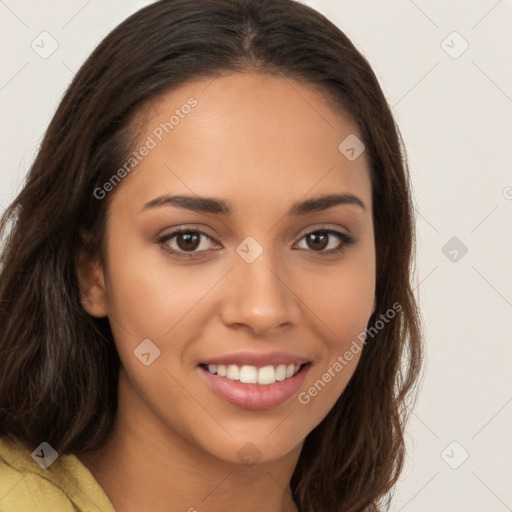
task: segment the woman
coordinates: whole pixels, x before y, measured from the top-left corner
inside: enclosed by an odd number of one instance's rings
[[[2,218],[4,245],[0,283],[0,350],[3,355],[0,379],[0,505],[3,510],[166,510],[326,511],[381,511],[400,473],[404,456],[405,401],[417,380],[422,355],[419,316],[410,284],[414,234],[410,187],[398,131],[373,71],[345,35],[319,13],[292,0],[162,0],[134,14],[106,37],[77,74],[53,118],[24,187]]]

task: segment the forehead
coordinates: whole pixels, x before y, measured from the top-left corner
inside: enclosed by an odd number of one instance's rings
[[[368,162],[364,152],[352,161],[342,151],[346,140],[353,141],[361,138],[358,125],[325,95],[313,86],[280,76],[256,73],[234,73],[226,76],[190,82],[162,96],[143,112],[137,149],[148,147],[119,188],[120,196],[133,205],[139,205],[163,193],[184,193],[228,198],[236,212],[237,204],[246,206],[272,200],[287,205],[305,196],[331,193],[356,192],[371,210],[371,184]]]

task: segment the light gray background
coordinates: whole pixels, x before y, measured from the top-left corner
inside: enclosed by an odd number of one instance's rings
[[[407,431],[408,460],[395,495],[392,511],[500,512],[512,509],[512,337],[512,234],[512,70],[512,0],[388,0],[314,0],[306,2],[326,15],[346,33],[372,64],[403,133],[412,173],[418,220],[418,256],[415,283],[424,321],[427,358],[420,396]],[[1,173],[0,202],[2,210],[12,199],[30,165],[44,131],[62,95],[77,69],[101,39],[123,19],[150,1],[120,0],[51,0],[0,0],[0,43]],[[47,49],[51,41],[41,42],[41,32],[46,31],[58,42],[58,49],[45,60],[31,48],[31,42]],[[458,238],[443,249],[452,237]]]

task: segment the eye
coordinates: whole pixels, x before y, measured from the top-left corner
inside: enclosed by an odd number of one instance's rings
[[[353,245],[356,241],[353,236],[331,229],[325,229],[321,228],[307,233],[300,239],[306,242],[306,247],[299,247],[302,249],[312,249],[312,251],[318,253],[323,256],[327,256],[339,253],[347,248],[347,246]]]
[[[201,231],[188,228],[180,228],[159,238],[156,242],[162,246],[164,250],[179,258],[191,258],[207,251],[211,243],[215,242],[212,237]],[[298,247],[301,249],[309,250],[323,256],[327,256],[337,254],[356,242],[353,236],[331,229],[322,228],[309,232],[303,235],[301,239],[305,241],[307,247]]]
[[[161,237],[157,241],[166,251],[178,257],[185,258],[193,257],[195,253],[204,252],[208,249],[208,241],[213,242],[213,240],[210,236],[203,232],[196,230],[184,228],[181,228]]]

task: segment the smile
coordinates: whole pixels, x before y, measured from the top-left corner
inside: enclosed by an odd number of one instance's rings
[[[308,372],[312,365],[308,362],[299,365],[289,364],[269,365],[258,367],[250,365],[224,364],[201,364],[197,366],[200,376],[213,394],[217,397],[234,406],[242,409],[257,410],[270,409],[278,406],[286,402],[299,392]]]
[[[248,384],[269,385],[289,379],[296,375],[302,365],[288,365],[282,364],[275,366],[270,365],[258,368],[257,366],[245,365],[240,366],[235,364],[225,365],[218,365],[213,364],[205,366],[209,373],[223,377],[230,380]]]

